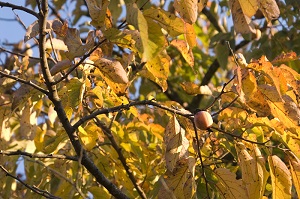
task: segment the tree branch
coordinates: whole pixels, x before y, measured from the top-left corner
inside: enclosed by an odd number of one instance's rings
[[[12,75],[7,74],[1,71],[0,72],[0,78],[2,77],[6,77],[17,81],[30,86],[39,91],[47,95],[49,94],[49,92],[41,87],[35,84],[31,81],[28,81],[17,77]]]
[[[132,171],[127,164],[126,159],[123,154],[122,151],[122,150],[118,145],[110,129],[101,121],[96,117],[94,118],[96,123],[103,131],[106,136],[107,136],[111,143],[113,148],[114,148],[117,153],[122,164],[129,178],[132,182],[134,186],[139,194],[141,198],[146,199],[147,197],[146,195],[139,185],[138,185],[133,173],[132,172]]]
[[[8,172],[2,165],[0,165],[0,169],[4,171],[6,174],[6,176],[8,176],[16,180],[22,184],[29,189],[38,194],[47,198],[52,199],[60,199],[60,198],[55,196],[44,190],[42,190],[34,186],[29,185],[17,177]]]
[[[76,129],[85,122],[95,118],[97,115],[110,113],[115,112],[117,112],[121,110],[128,110],[131,106],[150,105],[175,113],[182,116],[189,117],[193,115],[194,114],[187,114],[186,112],[182,112],[181,110],[171,108],[164,105],[162,105],[152,100],[145,100],[141,101],[134,101],[124,105],[116,106],[115,107],[102,109],[95,111],[89,115],[86,116],[77,121],[73,126],[74,129]]]
[[[25,156],[32,158],[49,158],[64,159],[69,160],[78,161],[78,157],[76,156],[59,155],[57,154],[42,154],[30,153],[19,150],[15,151],[6,151],[0,150],[0,154],[8,156],[20,155]]]
[[[104,175],[96,166],[92,160],[88,157],[87,153],[83,148],[76,133],[76,129],[72,127],[67,117],[57,92],[54,80],[51,74],[48,66],[45,46],[47,33],[46,30],[46,26],[48,11],[48,0],[43,0],[41,3],[39,15],[39,28],[40,33],[39,44],[39,48],[41,64],[41,68],[44,76],[46,85],[49,91],[48,97],[53,103],[59,119],[63,126],[78,156],[83,157],[81,162],[84,167],[96,178],[97,182],[105,187],[111,194],[117,198],[123,199],[128,198],[125,194],[114,185],[111,181],[107,179]]]
[[[33,11],[32,10],[22,6],[20,6],[6,2],[4,2],[0,1],[0,7],[9,7],[13,9],[11,10],[21,10],[30,14],[36,17],[37,18],[39,18],[39,14]]]

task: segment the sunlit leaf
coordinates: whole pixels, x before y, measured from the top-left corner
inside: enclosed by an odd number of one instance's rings
[[[287,167],[278,156],[274,155],[272,156],[268,156],[268,161],[270,166],[270,170],[272,185],[272,198],[275,199],[286,199],[291,198],[291,193],[292,183],[291,174]]]
[[[239,0],[240,5],[244,14],[249,17],[251,17],[255,14],[258,9],[258,0]]]
[[[148,46],[148,38],[149,40],[148,29],[147,21],[145,18],[143,14],[135,3],[133,3],[129,2],[131,3],[126,3],[126,9],[128,14],[126,15],[126,19],[128,23],[134,26],[140,32],[140,36],[143,47],[142,52],[142,62],[144,62],[152,58],[152,54],[151,53],[152,49]]]
[[[167,171],[161,180],[162,181],[158,195],[158,199],[173,198],[184,199],[191,198],[193,197],[195,190],[194,182],[193,175],[194,177],[193,169],[195,165],[195,160],[191,157],[190,157],[186,159],[182,161],[182,162],[173,172]]]
[[[242,142],[240,142],[236,144],[236,148],[239,160],[239,166],[241,167],[242,175],[242,179],[245,185],[249,198],[261,198],[262,194],[261,193],[263,189],[264,191],[263,182],[263,173],[258,173],[264,171],[259,171],[258,165],[259,166],[256,161],[256,158],[253,158],[248,152],[245,146]]]
[[[298,157],[292,152],[290,151],[286,151],[287,156],[288,154],[289,160],[290,170],[292,177],[293,185],[294,185],[297,192],[298,196],[300,195],[300,161]]]
[[[77,78],[72,78],[64,87],[60,89],[59,93],[58,93],[64,106],[66,107],[70,107],[74,109],[81,103],[82,99],[82,94],[83,90],[82,89],[83,83]]]
[[[156,57],[149,61],[145,64],[146,69],[141,70],[139,73],[140,75],[149,79],[155,82],[162,88],[163,92],[167,90],[167,80],[169,73],[170,62],[170,58],[165,51],[160,53]]]
[[[198,14],[198,2],[195,0],[186,0],[188,1],[182,0],[175,0],[174,3],[174,7],[175,9],[184,20],[189,23],[192,24],[196,22]]]
[[[188,155],[188,152],[189,142],[185,136],[185,131],[180,125],[177,120],[175,116],[173,116],[166,127],[166,131],[165,133],[164,140],[166,147],[166,152],[165,156],[167,169],[172,172],[176,168],[177,164],[177,161],[184,158]]]
[[[238,199],[245,198],[245,199],[249,198],[245,186],[242,181],[243,180],[238,180],[236,179],[236,175],[229,170],[224,168],[217,168],[214,172],[218,180],[217,184],[216,185],[219,191],[220,191],[220,195],[225,199]]]
[[[277,56],[272,60],[272,64],[284,62],[287,62],[292,61],[297,59],[298,57],[296,53],[292,51],[293,52],[283,53]]]
[[[161,9],[160,9],[151,8],[147,9],[143,12],[145,17],[151,19],[155,21],[165,30],[173,37],[175,37],[183,33],[184,33],[184,24],[182,20],[172,13],[166,11]]]
[[[120,62],[103,58],[100,58],[100,59],[94,62],[94,63],[96,66],[101,72],[105,77],[116,83],[125,84],[129,83],[128,82],[128,78],[126,72]]]
[[[84,145],[85,147],[88,151],[92,150],[96,145],[97,141],[99,138],[99,136],[101,133],[102,132],[100,128],[95,125],[90,124],[84,128],[80,127],[78,128],[79,132],[79,135],[80,139]]]
[[[192,50],[188,45],[186,41],[182,40],[181,40],[176,39],[172,41],[171,44],[172,45],[177,48],[182,55],[183,57],[192,68],[194,65],[194,56]]]

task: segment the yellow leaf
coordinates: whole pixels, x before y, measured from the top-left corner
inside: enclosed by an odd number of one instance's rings
[[[37,127],[36,133],[34,138],[34,142],[36,149],[38,152],[43,150],[44,144],[44,136],[46,132],[47,131],[43,130],[38,126]]]
[[[173,37],[175,37],[183,33],[184,33],[184,24],[182,20],[172,13],[166,11],[158,8],[152,8],[146,9],[143,13],[145,17],[151,19],[156,22]]]
[[[198,1],[196,0],[175,0],[174,3],[174,7],[175,9],[184,20],[185,21],[188,23],[192,24],[196,22],[198,14]]]
[[[268,103],[271,110],[272,115],[280,120],[287,128],[294,129],[294,131],[298,131],[300,130],[298,126],[299,121],[300,117],[300,110],[290,97],[286,95],[285,95],[282,100],[275,87],[267,85],[260,85],[259,87],[262,92],[267,100]]]
[[[184,25],[185,29],[184,34],[185,39],[188,44],[189,48],[192,49],[197,45],[196,34],[195,30],[193,26],[194,25],[188,24],[190,23],[185,23]]]
[[[300,161],[298,157],[292,152],[290,151],[286,151],[287,154],[289,158],[290,170],[291,171],[293,184],[297,192],[298,198],[300,195]]]
[[[110,28],[104,31],[103,32],[103,33],[108,40],[113,43],[119,46],[124,48],[128,48],[133,51],[136,52],[137,52],[137,50],[135,46],[136,42],[134,38],[133,37],[132,32],[126,31],[122,31],[115,28]],[[99,56],[98,58],[100,58]],[[93,61],[95,61],[94,59]]]
[[[260,189],[259,194],[259,198],[263,198],[264,193],[268,178],[269,178],[269,174],[267,170],[266,171],[265,160],[261,153],[259,149],[256,145],[253,145],[253,151],[252,156],[255,157],[256,163],[259,179]]]
[[[236,143],[236,148],[238,156],[239,164],[240,167],[242,172],[242,179],[245,185],[249,198],[254,199],[258,198],[257,199],[261,198],[260,196],[260,192],[262,184],[262,180],[259,176],[258,173],[258,169],[256,163],[256,159],[255,159],[250,155],[246,149],[245,145],[241,142],[238,143]]]
[[[165,133],[164,140],[166,147],[166,155],[165,153],[166,165],[167,169],[172,172],[176,167],[178,163],[177,162],[181,159],[185,158],[188,154],[188,152],[189,142],[185,136],[185,131],[180,125],[175,116],[173,116],[170,120],[166,127],[166,131]]]
[[[255,110],[259,116],[266,116],[270,115],[271,111],[269,106],[262,93],[258,88],[256,80],[256,78],[253,74],[253,73],[248,71],[244,73],[242,80],[242,92],[243,90],[246,105]]]
[[[170,58],[165,51],[163,51],[154,58],[150,60],[145,64],[146,68],[139,72],[141,76],[145,77],[157,83],[163,90],[163,92],[166,91],[167,87],[167,83],[166,81],[168,77],[169,73],[170,61],[171,60]]]
[[[195,188],[194,172],[193,170],[195,166],[195,161],[193,157],[189,157],[189,158],[182,160],[181,164],[176,167],[173,172],[167,171],[160,181],[162,181],[158,195],[158,199],[173,199],[171,198],[183,199],[192,198],[195,192],[196,186]]]
[[[268,161],[270,166],[270,170],[272,185],[272,190],[273,190],[272,194],[272,198],[275,199],[286,199],[291,198],[291,191],[292,185],[291,174],[287,167],[278,156],[274,155],[268,157]]]
[[[236,175],[229,170],[224,168],[216,168],[214,172],[218,180],[217,184],[216,185],[219,191],[222,198],[227,199],[250,199],[247,194],[247,192],[242,180],[238,180],[236,179]]]
[[[255,15],[255,14],[258,9],[258,0],[239,0],[239,2],[241,6],[243,13],[247,16],[251,18],[251,17]]]
[[[92,91],[92,92],[99,98],[95,100],[96,104],[100,107],[104,106],[103,105],[103,101],[102,88],[99,86],[95,86]]]
[[[96,141],[98,140],[98,135],[99,135],[101,131],[98,126],[92,125],[88,125],[85,129],[81,127],[78,128],[79,132],[79,135],[80,139],[88,151],[93,149],[96,145]]]
[[[188,45],[186,41],[182,40],[175,39],[171,42],[171,46],[172,45],[177,48],[183,57],[192,68],[194,65],[194,58],[192,50]]]

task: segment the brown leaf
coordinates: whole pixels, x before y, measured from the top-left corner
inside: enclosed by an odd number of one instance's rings
[[[259,1],[258,2],[258,6],[261,11],[265,17],[268,23],[271,23],[271,21],[278,18],[280,14],[280,11],[277,4],[275,0],[261,0]]]
[[[233,21],[234,23],[234,28],[237,33],[246,34],[252,33],[256,33],[256,31],[253,23],[250,17],[249,17],[244,14],[240,4],[238,0],[229,0],[229,4],[232,14]]]

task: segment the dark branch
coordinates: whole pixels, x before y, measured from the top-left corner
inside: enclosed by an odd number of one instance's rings
[[[139,194],[141,198],[145,199],[147,198],[146,195],[139,185],[138,185],[133,173],[132,172],[132,171],[127,164],[126,159],[123,154],[121,149],[114,138],[112,133],[110,129],[101,121],[96,117],[94,118],[96,123],[103,131],[110,141],[112,146],[115,150],[116,151],[123,166],[128,176],[132,182],[134,186]]]
[[[35,84],[31,81],[28,81],[17,77],[12,75],[7,74],[1,71],[0,72],[0,78],[2,77],[6,77],[17,81],[30,86],[47,95],[49,94],[49,92],[41,87]]]
[[[20,6],[6,2],[1,2],[0,0],[0,7],[9,7],[13,9],[11,10],[20,10],[28,13],[36,17],[37,18],[39,18],[39,14],[33,11],[32,10],[22,6]]]
[[[52,199],[60,199],[60,198],[55,196],[44,190],[42,190],[34,186],[29,185],[17,177],[8,172],[2,165],[0,165],[0,169],[2,169],[6,174],[6,176],[8,176],[16,180],[22,184],[29,189],[38,194],[47,198]]]
[[[101,109],[94,112],[82,118],[72,126],[74,127],[72,128],[76,129],[85,122],[90,120],[96,117],[97,115],[110,113],[115,112],[117,112],[121,110],[128,110],[131,106],[150,105],[166,110],[176,114],[181,115],[187,117],[189,117],[193,114],[187,114],[186,112],[182,112],[181,110],[171,108],[160,104],[152,100],[146,100],[142,101],[134,101],[124,105],[117,106],[110,108]]]
[[[64,159],[69,160],[78,161],[78,157],[74,156],[61,155],[55,154],[42,154],[30,153],[18,150],[16,151],[4,151],[0,150],[0,154],[8,156],[19,155],[27,156],[31,158],[49,158]]]

